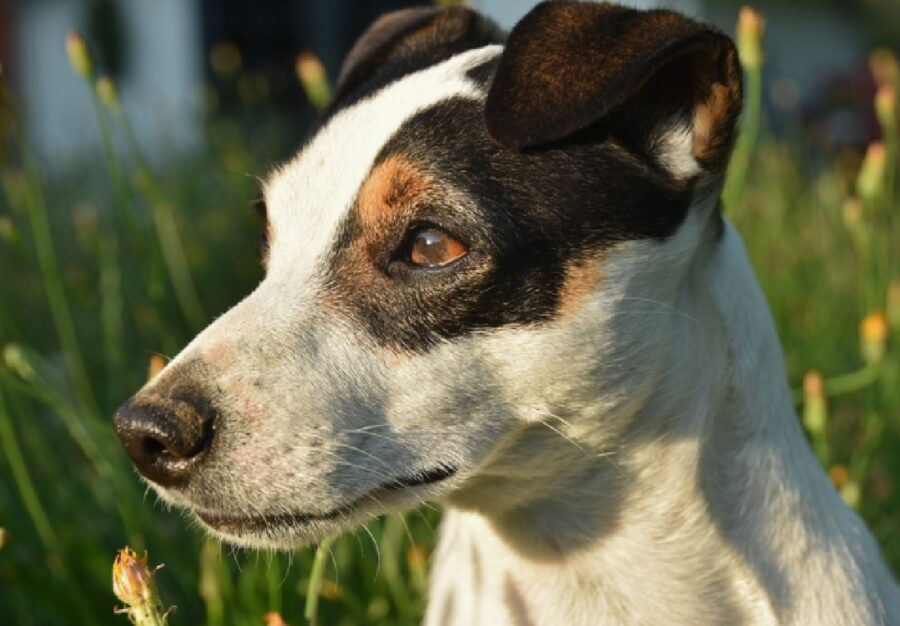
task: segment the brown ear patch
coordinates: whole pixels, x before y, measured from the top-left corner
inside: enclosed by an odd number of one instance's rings
[[[728,48],[719,55],[711,55],[711,61],[719,66],[717,73],[721,81],[714,82],[705,90],[701,90],[701,99],[695,105],[693,119],[693,142],[692,155],[707,171],[722,172],[727,164],[730,150],[737,130],[737,121],[740,115],[742,100],[742,84],[736,53],[733,48]]]
[[[567,264],[565,268],[565,277],[559,293],[557,309],[557,319],[566,320],[575,317],[588,297],[596,291],[598,286],[604,277],[602,255],[598,254],[578,259]]]
[[[695,109],[693,121],[693,138],[692,155],[700,162],[707,161],[716,154],[716,138],[721,131],[720,126],[727,113],[728,104],[727,87],[719,82],[711,86],[708,99],[700,103]]]

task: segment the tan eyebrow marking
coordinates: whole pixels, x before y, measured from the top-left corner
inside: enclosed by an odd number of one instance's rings
[[[364,229],[377,228],[380,223],[387,220],[392,221],[412,213],[417,200],[426,195],[433,186],[432,179],[418,167],[401,156],[390,156],[374,168],[362,186],[358,198],[358,210]]]

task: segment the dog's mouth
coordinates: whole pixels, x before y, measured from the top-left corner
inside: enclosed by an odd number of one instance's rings
[[[363,501],[378,501],[378,494],[386,495],[403,490],[426,486],[441,482],[455,475],[458,468],[448,465],[442,465],[434,468],[386,482],[358,497],[349,503],[323,513],[296,513],[265,515],[224,515],[203,511],[194,511],[198,518],[212,529],[224,534],[236,536],[251,534],[269,535],[291,529],[300,530],[315,524],[345,519],[358,508]]]

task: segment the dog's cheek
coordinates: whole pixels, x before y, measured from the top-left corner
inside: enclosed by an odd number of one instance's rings
[[[410,357],[392,368],[385,415],[393,428],[423,456],[433,462],[454,464],[463,468],[476,464],[502,437],[505,432],[514,428],[517,418],[515,409],[506,399],[494,370],[482,350],[482,336],[469,337],[442,344],[423,355]]]

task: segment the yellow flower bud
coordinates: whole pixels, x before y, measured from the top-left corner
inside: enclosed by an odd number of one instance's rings
[[[865,201],[874,201],[880,196],[884,189],[884,183],[886,170],[887,154],[885,146],[882,142],[874,142],[868,147],[857,178],[856,187],[858,195]]]
[[[127,547],[119,551],[113,565],[112,574],[113,591],[119,600],[125,603],[127,607],[118,611],[126,613],[136,626],[165,626],[168,615],[173,609],[163,612],[153,575],[163,566],[158,566],[151,570],[147,565],[147,553],[139,559],[134,551]]]
[[[824,390],[824,382],[820,373],[816,371],[810,371],[805,375],[803,385],[804,393],[803,416],[803,424],[813,437],[820,437],[824,435],[827,421],[827,408]]]
[[[740,11],[737,29],[737,44],[740,61],[747,69],[757,69],[763,64],[763,40],[765,28],[765,21],[761,14],[749,6],[743,6]]]
[[[900,65],[895,55],[888,48],[879,48],[872,52],[870,56],[870,68],[874,79],[877,85],[882,86],[891,86],[896,87],[900,86]]]
[[[327,104],[331,97],[331,89],[325,67],[315,55],[309,52],[304,52],[297,56],[295,64],[296,75],[304,90],[310,103],[317,109],[322,109]]]
[[[298,79],[302,82],[318,82],[326,79],[326,72],[324,67],[320,60],[311,52],[304,52],[299,54],[296,60],[295,68]]]
[[[95,85],[96,94],[101,102],[110,109],[117,110],[119,107],[119,102],[117,90],[115,84],[111,78],[105,76],[98,79]]]
[[[839,494],[848,506],[854,509],[858,508],[861,498],[861,491],[858,483],[853,480],[848,480],[848,482],[839,489]]]
[[[146,593],[152,581],[152,573],[147,566],[147,554],[141,560],[129,547],[119,551],[113,566],[113,590],[118,599],[129,605],[135,605],[144,602]]]
[[[264,615],[263,618],[266,626],[288,626],[280,614],[276,612],[269,612]]]
[[[860,324],[860,347],[862,356],[866,363],[870,365],[880,363],[885,357],[888,329],[887,317],[884,311],[878,310],[867,315]]]
[[[835,488],[840,489],[849,482],[850,478],[848,469],[843,465],[835,465],[830,468],[828,473],[831,481]]]
[[[86,79],[92,79],[94,75],[94,65],[89,50],[85,41],[78,31],[70,31],[66,37],[66,50],[71,65],[76,74]]]
[[[896,88],[890,85],[882,85],[877,90],[874,102],[875,111],[884,135],[890,135],[896,132],[897,121],[896,98]]]
[[[35,372],[22,347],[17,344],[10,343],[3,347],[2,355],[4,364],[25,382],[32,381],[35,377]]]

